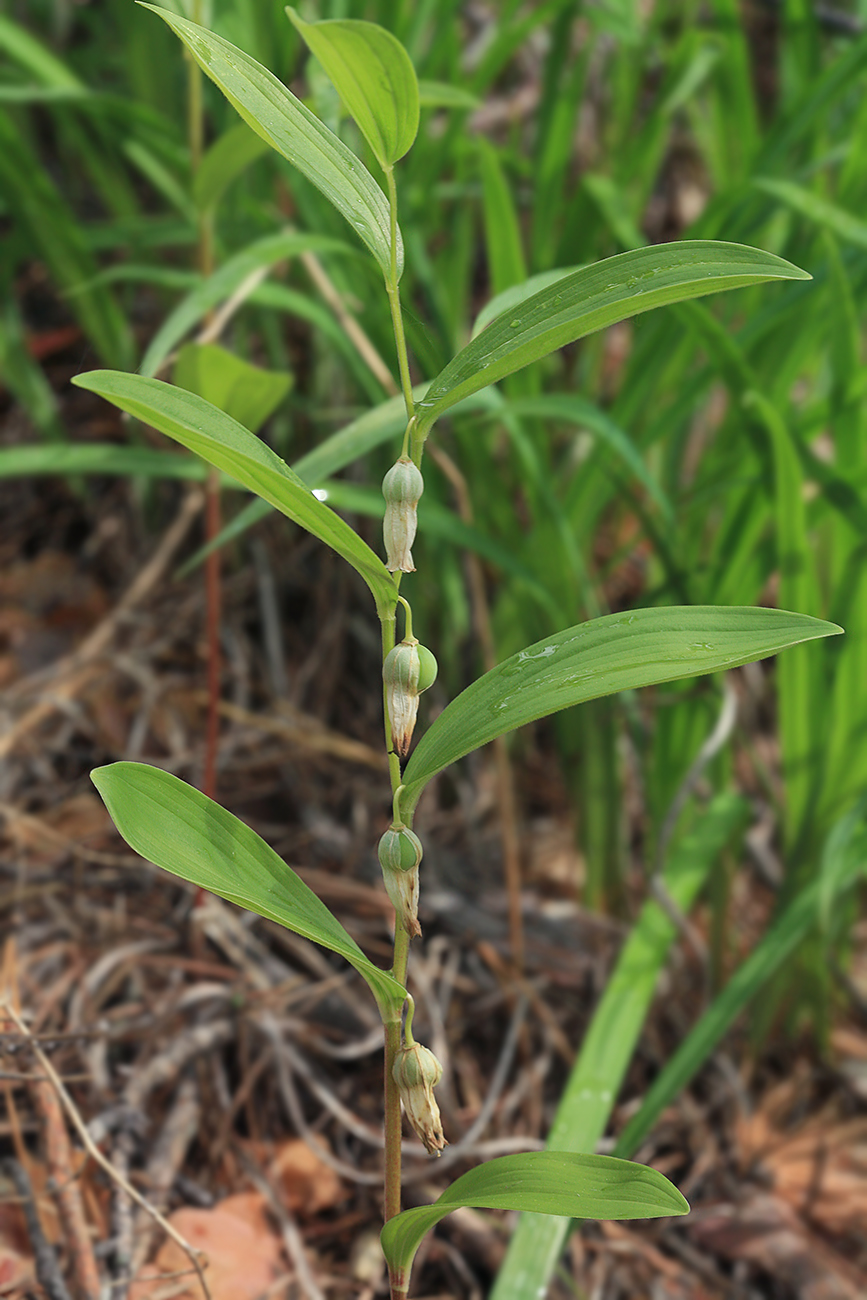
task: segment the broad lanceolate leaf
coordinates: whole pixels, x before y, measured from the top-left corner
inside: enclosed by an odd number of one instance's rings
[[[331,20],[314,23],[305,22],[290,5],[285,9],[291,21],[332,82],[384,170],[407,153],[416,138],[419,119],[419,89],[414,67],[405,48],[389,31],[374,23],[356,20]]]
[[[394,1019],[400,1014],[406,992],[393,977],[370,962],[349,934],[314,893],[252,829],[190,785],[163,770],[141,763],[119,762],[92,771],[91,776],[120,834],[136,852],[156,865],[239,906],[249,909],[342,956],[361,974],[371,988],[385,1018]]]
[[[465,396],[590,333],[650,309],[710,293],[778,279],[809,279],[808,274],[777,256],[742,245],[710,241],[685,241],[628,251],[582,269],[541,290],[515,308],[514,314],[501,315],[456,356],[434,380],[418,409],[418,438],[423,439],[436,419]]]
[[[408,1284],[412,1260],[424,1236],[436,1223],[459,1207],[523,1210],[582,1219],[620,1220],[688,1214],[689,1206],[681,1194],[664,1176],[652,1168],[605,1156],[543,1151],[504,1156],[481,1165],[458,1178],[433,1204],[407,1210],[388,1221],[381,1232],[382,1247],[390,1268]]]
[[[763,658],[798,643],[842,632],[836,625],[809,616],[762,608],[697,606],[648,609],[609,615],[577,625],[522,650],[478,679],[447,706],[424,735],[404,771],[403,811],[411,813],[426,782],[452,762],[514,728],[586,700],[629,689],[718,671]]]
[[[386,276],[390,275],[390,221],[388,204],[380,187],[357,157],[267,69],[226,40],[192,22],[157,6],[144,4],[164,19],[184,42],[205,73],[216,84],[250,127],[303,173],[347,219],[374,256]],[[403,252],[398,231],[398,274],[402,270]]]
[[[371,589],[380,615],[389,614],[396,602],[397,588],[383,563],[346,522],[316,498],[303,481],[270,448],[248,430],[202,398],[158,380],[112,371],[93,371],[75,378],[76,385],[97,393],[130,414],[160,430],[233,477],[335,550],[359,572]]]

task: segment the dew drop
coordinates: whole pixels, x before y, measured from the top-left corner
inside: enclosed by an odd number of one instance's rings
[[[514,329],[518,328],[521,324],[520,318],[516,318],[510,321],[510,328]]]

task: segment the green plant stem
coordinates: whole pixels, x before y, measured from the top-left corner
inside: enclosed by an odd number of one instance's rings
[[[412,420],[414,413],[414,403],[400,301],[397,265],[397,196],[393,168],[389,167],[386,171],[389,198],[390,218],[391,269],[386,285],[391,312],[402,390],[405,402],[408,421]]]
[[[399,1019],[385,1022],[384,1099],[385,1118],[384,1129],[385,1154],[384,1167],[384,1217],[386,1221],[400,1212],[401,1204],[401,1115],[399,1091],[392,1072],[395,1059],[401,1045],[401,1027]],[[405,987],[409,944],[409,936],[396,915],[392,974]],[[386,689],[383,683],[384,725],[393,798],[402,783],[399,759],[393,747]],[[395,645],[395,609],[390,617],[381,620],[383,661]]]

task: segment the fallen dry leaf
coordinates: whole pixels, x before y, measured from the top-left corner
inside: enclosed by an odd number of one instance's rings
[[[331,1208],[345,1199],[345,1188],[337,1174],[308,1143],[300,1139],[290,1139],[280,1143],[248,1142],[243,1144],[258,1165],[264,1168],[271,1183],[282,1192],[285,1203],[293,1215],[309,1217]]]
[[[281,1271],[281,1240],[267,1219],[264,1199],[259,1193],[249,1192],[230,1196],[211,1209],[183,1208],[170,1215],[169,1221],[190,1245],[204,1252],[209,1262],[206,1276],[213,1300],[255,1300],[267,1290]],[[129,1300],[154,1300],[171,1295],[173,1300],[204,1300],[201,1284],[193,1273],[188,1255],[170,1238],[164,1243],[152,1264],[146,1265],[130,1289]],[[185,1274],[170,1280],[170,1274]],[[171,1289],[171,1282],[176,1282],[177,1290]]]

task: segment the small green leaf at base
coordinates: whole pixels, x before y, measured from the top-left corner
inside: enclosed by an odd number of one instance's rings
[[[390,1268],[407,1286],[413,1258],[426,1233],[451,1212],[460,1207],[529,1211],[576,1219],[615,1220],[652,1218],[688,1214],[689,1206],[683,1195],[659,1172],[646,1166],[601,1155],[541,1151],[504,1156],[484,1164],[459,1177],[433,1204],[409,1209],[391,1219],[382,1230],[381,1241]]]
[[[344,957],[368,983],[385,1018],[396,1019],[404,1002],[406,992],[392,976],[374,965],[324,904],[270,846],[249,827],[199,791],[173,775],[150,765],[124,761],[96,769],[90,775],[123,839],[144,858],[171,873],[273,921]]]

